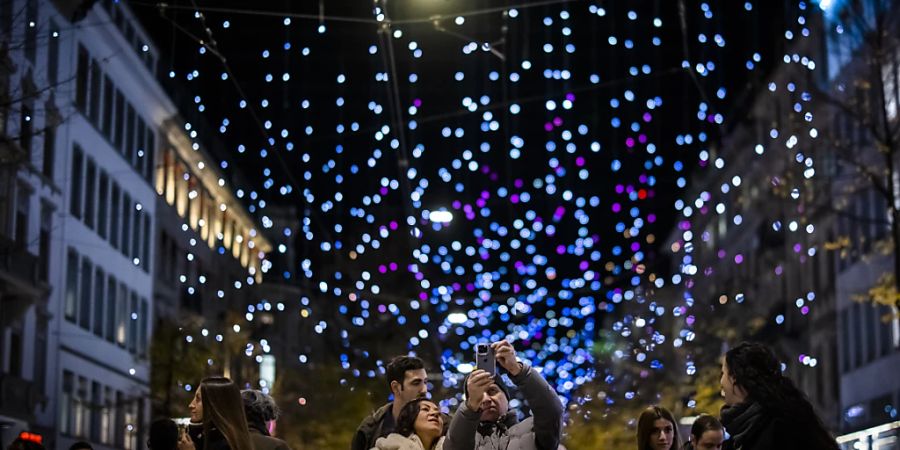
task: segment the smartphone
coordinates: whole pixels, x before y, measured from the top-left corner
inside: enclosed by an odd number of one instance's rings
[[[496,374],[496,363],[493,348],[488,344],[476,344],[475,351],[475,359],[476,363],[475,365],[476,369],[480,369],[492,374]]]
[[[178,432],[178,436],[179,442],[183,436],[187,434],[188,428],[190,424],[190,418],[172,418],[173,422],[176,424]]]

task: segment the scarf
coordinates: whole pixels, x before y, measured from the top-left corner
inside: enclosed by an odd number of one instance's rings
[[[495,433],[500,434],[505,434],[507,430],[518,423],[518,415],[516,411],[510,410],[496,421],[491,422],[483,421],[479,422],[477,430],[480,435],[489,436]]]
[[[728,407],[724,407],[721,412],[721,421],[730,435],[734,443],[734,448],[740,449],[744,443],[758,435],[760,431],[766,426],[769,420],[760,404],[755,402],[746,402]]]

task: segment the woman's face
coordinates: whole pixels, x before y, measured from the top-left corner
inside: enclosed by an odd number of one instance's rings
[[[437,405],[429,401],[422,401],[419,406],[419,411],[414,424],[414,429],[417,435],[421,437],[427,437],[434,439],[440,436],[443,431],[443,419]]]
[[[203,419],[203,406],[202,401],[201,390],[199,386],[198,386],[195,392],[195,396],[194,397],[189,405],[190,417],[191,422],[196,423],[202,423]]]
[[[725,404],[730,406],[741,403],[745,400],[746,396],[745,391],[741,387],[736,385],[734,379],[731,375],[726,362],[723,359],[722,366],[722,373],[720,381],[721,389],[721,395],[723,396]]]
[[[650,436],[649,443],[652,450],[669,450],[672,448],[674,439],[674,424],[667,419],[659,418],[654,421],[653,429]]]

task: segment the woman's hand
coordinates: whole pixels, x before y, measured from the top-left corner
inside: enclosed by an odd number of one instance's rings
[[[195,450],[195,446],[192,439],[186,431],[182,431],[180,434],[180,438],[178,442],[177,441],[177,446],[178,450]]]

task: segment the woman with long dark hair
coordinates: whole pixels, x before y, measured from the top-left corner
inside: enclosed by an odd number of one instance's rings
[[[657,406],[651,406],[644,410],[639,417],[637,427],[637,450],[677,450],[681,448],[681,443],[676,420],[671,412],[665,408]]]
[[[836,442],[827,430],[806,397],[782,371],[780,362],[768,347],[755,343],[743,343],[726,352],[722,367],[721,387],[726,406],[722,409],[721,420],[731,438],[725,444],[726,449],[754,450],[759,449],[773,450],[782,449],[839,450]]]
[[[438,406],[430,400],[424,398],[420,398],[407,403],[401,411],[397,419],[395,431],[387,436],[376,440],[374,450],[442,450],[444,439],[444,424],[442,415]]]
[[[235,383],[228,378],[220,377],[209,377],[202,380],[189,407],[192,423],[202,423],[201,434],[191,436],[183,435],[179,442],[179,450],[253,450],[248,430],[248,426],[240,391]]]

